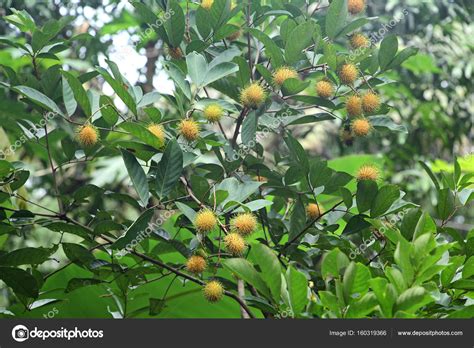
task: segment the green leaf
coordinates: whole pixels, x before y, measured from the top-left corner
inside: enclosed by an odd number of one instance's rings
[[[141,241],[147,235],[151,232],[150,229],[154,227],[150,223],[151,220],[154,214],[154,210],[155,209],[151,208],[142,213],[137,219],[127,230],[123,235],[112,244],[113,249],[123,249],[132,247],[132,242],[134,241],[137,243]]]
[[[225,24],[229,17],[231,5],[231,0],[214,0],[212,5],[209,11],[210,17],[211,25],[215,32],[224,24]]]
[[[437,209],[438,215],[440,219],[445,220],[449,218],[451,216],[455,209],[455,198],[453,192],[448,188],[443,188],[445,189],[438,190],[438,200]]]
[[[440,186],[439,182],[437,178],[431,169],[427,164],[422,161],[418,161],[418,162],[423,168],[427,173],[431,179],[435,186],[438,191],[440,190]]]
[[[288,239],[292,240],[302,232],[305,226],[306,220],[306,211],[305,206],[301,197],[299,196],[296,201],[296,203],[293,208],[292,214],[291,214],[289,234]]]
[[[381,71],[385,71],[393,60],[398,50],[398,40],[395,34],[390,34],[385,37],[381,43],[378,58],[381,70]]]
[[[163,155],[161,160],[157,166],[156,179],[157,187],[156,189],[157,193],[161,198],[169,194],[176,184],[180,177],[183,169],[183,154],[181,149],[177,141],[173,139],[168,144]]]
[[[0,267],[0,279],[18,295],[24,296],[30,298],[37,298],[39,291],[38,284],[35,278],[29,273],[21,269],[16,268],[4,267]]]
[[[280,301],[281,285],[281,267],[277,257],[272,249],[260,243],[252,244],[250,255],[251,258],[254,263],[259,266],[261,273],[260,273],[262,278],[265,282],[270,290],[274,301],[277,303]]]
[[[367,292],[369,287],[369,283],[371,276],[369,269],[361,263],[357,263],[351,262],[347,268],[344,274],[343,280],[343,284],[344,296],[346,303],[350,303],[354,295],[363,296]]]
[[[474,256],[471,256],[466,262],[464,265],[462,273],[462,277],[466,279],[467,278],[469,278],[474,275]]]
[[[373,117],[369,117],[370,122],[374,128],[385,128],[395,132],[406,133],[404,134],[408,133],[406,126],[397,124],[389,117],[387,116],[371,116]]]
[[[302,169],[304,174],[308,173],[309,169],[309,163],[308,158],[306,152],[300,143],[293,137],[289,133],[285,139],[286,146],[287,145],[293,159],[298,162]]]
[[[302,312],[305,308],[308,302],[308,282],[304,274],[297,270],[293,266],[289,266],[286,274],[286,278],[287,284],[290,303],[292,311],[296,315]]]
[[[239,258],[231,258],[223,261],[223,266],[240,278],[256,288],[261,294],[267,298],[271,298],[270,291],[266,284],[259,273],[255,269],[247,260]]]
[[[395,201],[400,198],[400,192],[399,188],[395,185],[385,185],[379,190],[372,204],[371,209],[370,216],[373,218],[380,216],[387,212]]]
[[[432,302],[426,298],[427,292],[423,287],[419,286],[415,286],[404,291],[398,298],[396,302],[394,312],[401,311],[412,313],[423,306],[427,303]]]
[[[66,110],[66,112],[68,116],[72,116],[77,108],[77,103],[75,99],[73,91],[70,86],[66,78],[63,75],[62,79],[62,83],[63,99]]]
[[[2,255],[0,257],[0,264],[6,266],[33,265],[38,265],[48,260],[51,255],[57,250],[57,246],[50,249],[46,248],[39,247],[39,248],[28,247],[26,248],[18,249]]]
[[[111,98],[107,96],[103,95],[101,95],[99,99],[100,109],[101,107],[101,113],[102,117],[108,125],[113,126],[117,123],[119,116],[117,111],[113,105],[113,102]]]
[[[371,20],[378,18],[376,17],[372,17],[370,18],[358,18],[351,22],[346,25],[337,35],[338,36],[342,36],[350,33],[367,24],[371,22]]]
[[[33,88],[26,86],[16,86],[11,88],[21,94],[25,96],[36,104],[48,110],[56,113],[63,116],[63,114],[55,102],[45,95]]]
[[[357,182],[357,189],[356,198],[357,206],[359,213],[364,213],[370,209],[377,195],[378,191],[378,187],[376,182],[367,180]]]
[[[287,64],[292,64],[304,58],[304,55],[302,54],[302,50],[308,47],[312,41],[312,37],[315,30],[315,25],[312,21],[308,21],[300,24],[290,33],[289,38],[285,46],[285,56]]]
[[[96,69],[103,77],[106,81],[129,109],[134,115],[137,115],[137,110],[136,103],[123,84],[119,81],[111,76],[108,71],[100,67],[96,67]]]
[[[183,40],[184,36],[185,28],[185,18],[184,13],[177,0],[169,0],[167,3],[167,9],[166,13],[169,13],[169,18],[163,18],[164,27],[166,31],[169,41],[172,47],[178,47]]]
[[[202,86],[206,86],[210,84],[215,81],[219,80],[230,74],[237,72],[239,68],[237,64],[229,62],[224,62],[213,66],[209,66],[209,70],[207,71],[203,82],[202,81]]]
[[[258,117],[256,112],[252,110],[249,114],[244,120],[242,126],[242,133],[241,131],[242,142],[244,145],[248,145],[251,141],[253,141],[255,145],[256,138],[257,122]]]
[[[395,58],[391,61],[387,68],[388,69],[392,69],[400,65],[406,60],[412,56],[416,55],[420,49],[412,47],[407,47],[397,54]]]
[[[89,117],[92,114],[91,107],[88,96],[81,83],[75,76],[70,73],[66,71],[62,71],[63,76],[67,79],[69,85],[73,92],[75,98],[81,107],[85,115]]]
[[[196,52],[192,52],[186,56],[186,62],[189,76],[194,83],[198,86],[202,86],[205,80],[207,72],[208,66],[204,56]]]
[[[346,21],[348,16],[347,4],[347,0],[333,0],[330,5],[327,13],[326,20],[325,29],[326,27],[326,33],[330,39],[335,39],[346,25]]]
[[[147,206],[149,198],[149,188],[148,184],[147,177],[143,169],[133,154],[125,150],[121,150],[123,159],[129,175],[132,181],[134,187],[139,196],[143,207]]]
[[[163,145],[162,141],[152,133],[148,129],[141,125],[137,123],[129,122],[124,122],[120,124],[121,128],[130,133],[147,144],[157,149],[161,149]]]
[[[77,244],[69,243],[62,243],[63,250],[66,255],[70,261],[79,265],[83,265],[89,267],[91,263],[96,259],[91,252],[86,248],[81,245]]]
[[[280,49],[276,44],[274,40],[264,33],[257,29],[250,28],[248,31],[252,35],[258,40],[263,43],[265,49],[265,53],[270,60],[271,58],[272,66],[276,68],[284,65],[283,55]]]
[[[176,201],[175,203],[177,207],[187,218],[190,222],[194,222],[195,221],[196,213],[193,209],[183,203]]]
[[[66,287],[65,292],[68,293],[83,287],[104,283],[104,281],[99,279],[89,278],[74,278],[70,279]]]
[[[336,278],[341,275],[341,271],[349,265],[349,258],[337,248],[335,248],[326,254],[323,258],[321,268],[321,272],[322,276],[325,280],[329,277]]]
[[[447,318],[452,319],[470,319],[474,318],[474,305],[471,305],[452,312],[447,316]]]
[[[54,222],[45,226],[45,227],[52,231],[59,232],[63,232],[73,234],[84,238],[88,238],[90,235],[91,231],[81,226],[74,225],[63,222]]]
[[[369,285],[372,290],[376,296],[380,306],[382,312],[384,316],[388,318],[392,317],[392,309],[395,302],[397,298],[397,294],[395,289],[392,284],[389,284],[387,279],[383,278],[374,278],[369,281]]]
[[[377,308],[378,304],[377,297],[372,293],[366,293],[363,297],[359,299],[355,302],[349,305],[346,313],[345,318],[361,318],[365,317],[371,313]]]

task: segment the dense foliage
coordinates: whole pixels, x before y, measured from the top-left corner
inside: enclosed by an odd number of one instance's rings
[[[460,118],[446,121],[442,149],[464,145],[472,126],[472,106],[460,100],[472,89],[447,91],[446,97],[459,93],[448,104],[418,105],[417,94],[436,89],[431,81],[412,89],[417,69],[426,69],[426,55],[395,36],[396,26],[411,14],[403,8],[381,25],[378,18],[366,16],[372,7],[363,0],[336,0],[326,2],[204,0],[199,3],[173,0],[131,1],[131,8],[103,27],[74,26],[74,18],[53,10],[45,21],[47,6],[28,11],[10,8],[1,29],[7,35],[0,38],[2,63],[0,73],[0,130],[2,134],[0,166],[0,280],[5,284],[0,298],[1,316],[56,317],[296,317],[345,318],[474,317],[474,230],[464,230],[451,222],[458,212],[466,210],[474,199],[472,163],[468,157],[434,168],[423,161],[433,138],[412,131],[419,112],[424,116],[417,127],[438,132],[432,114],[444,116],[446,108]],[[122,73],[118,62],[99,56],[107,51],[106,36],[132,27],[135,48],[147,57],[143,78],[133,85]],[[401,174],[391,172],[416,163],[423,170],[436,201],[409,202],[420,195]],[[172,82],[172,93],[156,92],[153,81],[158,67],[167,73],[158,83]],[[463,73],[449,78],[465,81]],[[312,142],[329,147],[316,150]],[[444,75],[435,65],[432,72]]]

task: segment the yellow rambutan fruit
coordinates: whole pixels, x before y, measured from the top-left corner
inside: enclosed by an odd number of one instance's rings
[[[348,98],[346,102],[346,109],[349,116],[358,116],[362,114],[362,101],[360,97],[356,95],[353,95]]]
[[[357,181],[370,180],[374,181],[378,180],[380,174],[379,170],[375,165],[371,164],[367,164],[360,167],[356,174]]]
[[[207,233],[211,231],[216,227],[217,223],[217,219],[215,215],[211,210],[205,209],[197,213],[194,221],[194,225],[198,232],[203,233]]]
[[[297,71],[290,67],[282,66],[277,69],[273,74],[273,79],[274,83],[278,86],[282,86],[287,79],[293,78],[297,78],[299,76],[298,75]]]
[[[257,220],[254,214],[250,213],[242,213],[234,217],[231,221],[231,226],[233,230],[245,236],[249,235],[254,232],[257,226]]]
[[[362,107],[365,113],[372,113],[378,110],[380,106],[380,99],[378,95],[371,92],[367,92],[362,98]]]
[[[76,136],[79,143],[84,147],[89,147],[93,146],[98,142],[99,138],[99,133],[96,127],[90,124],[86,124],[82,126],[80,126],[77,130],[77,134]]]
[[[352,85],[356,80],[358,76],[358,71],[355,65],[351,64],[347,63],[349,64],[344,64],[340,69],[339,73],[339,77],[342,83],[348,85]]]
[[[220,121],[224,113],[224,109],[220,105],[216,103],[211,103],[213,104],[209,104],[204,108],[203,112],[204,116],[209,122],[214,123]]]
[[[192,119],[185,119],[180,122],[180,123],[178,127],[180,133],[185,139],[189,141],[193,141],[197,139],[199,136],[200,128],[198,123]]]
[[[365,0],[348,0],[348,11],[353,15],[357,14],[363,11],[365,7]]]
[[[319,97],[324,98],[328,98],[332,96],[334,92],[334,88],[332,83],[328,81],[324,80],[323,80],[316,83],[316,92]]]
[[[201,256],[197,255],[192,255],[194,256],[189,257],[186,263],[186,267],[187,271],[191,272],[196,274],[201,273],[207,268],[207,263],[205,259]]]
[[[359,137],[363,137],[367,136],[370,132],[372,128],[371,124],[367,119],[363,118],[359,118],[352,121],[351,125],[351,129],[354,135],[358,136]]]
[[[214,2],[214,0],[202,0],[201,3],[201,7],[207,10],[211,10],[210,9],[212,6]]]
[[[264,88],[258,84],[259,83],[254,82],[242,90],[240,98],[243,105],[247,107],[256,107],[264,101],[266,97],[266,94]]]
[[[350,37],[350,43],[352,48],[354,49],[358,49],[363,47],[367,47],[370,45],[370,41],[369,40],[365,35],[358,33],[354,34]]]
[[[224,289],[222,285],[219,281],[213,280],[204,285],[203,292],[205,298],[210,302],[217,302],[223,298],[224,294]]]
[[[152,123],[154,124],[150,124],[147,128],[153,135],[159,139],[161,144],[164,144],[165,140],[165,134],[163,126],[159,124],[156,124]]]
[[[235,256],[240,255],[244,252],[246,244],[244,239],[240,234],[233,232],[231,233],[230,233],[224,237],[224,243],[227,251],[228,251]]]
[[[314,203],[311,203],[307,205],[306,210],[307,216],[312,220],[318,219],[321,215],[321,210],[318,204]]]

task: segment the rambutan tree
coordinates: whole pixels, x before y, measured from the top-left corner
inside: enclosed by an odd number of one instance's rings
[[[87,35],[81,34],[65,39],[57,37],[72,18],[51,19],[48,23],[36,23],[26,11],[15,11],[4,18],[23,34],[18,38],[0,38],[0,43],[19,52],[30,61],[23,70],[2,65],[1,116],[4,139],[0,173],[1,187],[0,280],[5,283],[3,316],[43,317],[53,310],[56,317],[265,317],[270,318],[293,317],[349,318],[380,317],[473,317],[472,292],[474,282],[473,233],[462,234],[447,225],[459,207],[472,201],[472,175],[464,175],[456,162],[453,171],[438,177],[427,168],[439,195],[436,220],[403,198],[404,193],[385,176],[383,161],[377,154],[359,154],[350,147],[359,142],[370,142],[372,135],[408,131],[389,118],[390,105],[378,88],[392,82],[386,74],[417,52],[412,47],[402,49],[395,34],[384,32],[379,43],[366,28],[376,29],[377,19],[365,17],[366,0],[300,1],[252,1],[208,0],[196,3],[190,1],[164,0],[153,2],[132,1],[140,48],[152,44],[165,49],[161,64],[175,87],[172,94],[147,91],[128,82],[115,62],[81,73],[65,62],[63,53],[76,44],[87,44]],[[327,159],[305,150],[303,135],[318,127],[339,128],[332,136],[353,155]],[[100,85],[107,84],[115,94],[105,95]]]

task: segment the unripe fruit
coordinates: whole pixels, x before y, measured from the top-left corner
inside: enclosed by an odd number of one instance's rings
[[[216,227],[217,223],[217,219],[214,213],[210,210],[205,209],[197,213],[194,221],[194,225],[198,232],[205,234],[211,231]]]
[[[351,125],[351,127],[353,134],[359,137],[363,137],[367,136],[370,132],[372,128],[371,124],[370,123],[367,119],[363,118],[359,118],[359,119],[354,120]]]
[[[353,15],[357,14],[363,11],[365,7],[365,0],[348,0],[348,11]]]
[[[189,141],[193,141],[197,139],[199,135],[200,128],[198,123],[192,119],[185,119],[180,122],[178,129],[179,128],[180,133],[185,139]]]
[[[255,216],[251,213],[241,213],[235,217],[231,220],[231,224],[232,230],[233,230],[245,236],[249,235],[254,232],[257,226],[257,221]]]
[[[310,203],[306,208],[306,212],[308,217],[312,220],[318,219],[321,215],[321,211],[318,204],[314,203]]]
[[[209,104],[204,108],[203,112],[204,116],[209,122],[214,123],[220,121],[223,115],[224,111],[222,107],[218,104],[216,103],[212,103],[214,104]]]
[[[334,88],[331,82],[323,80],[316,83],[316,92],[319,97],[324,98],[328,98],[332,96],[334,92]]]
[[[221,283],[217,281],[214,280],[209,282],[204,286],[203,291],[204,297],[210,302],[217,302],[223,298],[224,294],[224,289]]]
[[[99,139],[99,135],[98,131],[96,127],[90,124],[85,124],[77,129],[77,139],[80,144],[84,147],[89,147],[93,146],[97,143]]]
[[[353,34],[350,39],[350,43],[352,48],[354,49],[358,49],[364,47],[368,47],[370,44],[370,42],[368,38],[362,34],[359,33]]]
[[[362,98],[362,107],[365,113],[372,113],[378,110],[380,106],[380,98],[375,94],[371,92],[366,93]]]
[[[292,68],[288,67],[279,67],[274,73],[273,75],[273,79],[274,83],[278,86],[282,86],[287,79],[293,78],[297,78],[299,76],[298,75],[297,71]]]
[[[355,65],[353,64],[344,64],[341,68],[339,72],[339,77],[342,83],[348,85],[352,85],[356,80],[358,76],[358,71]]]
[[[150,124],[147,128],[151,133],[159,139],[161,144],[164,144],[165,140],[165,134],[163,126],[159,124]]]
[[[241,235],[237,233],[233,232],[225,236],[224,241],[225,246],[227,251],[228,251],[235,256],[241,255],[244,251],[246,246],[245,241]]]
[[[375,181],[378,180],[379,176],[380,175],[379,170],[376,166],[371,164],[361,166],[357,172],[356,177],[358,181],[369,180]]]
[[[214,0],[202,0],[201,3],[201,7],[206,10],[210,10],[214,2]]]
[[[265,90],[257,83],[252,83],[247,87],[242,90],[240,98],[243,105],[247,107],[256,107],[264,101],[266,97]]]
[[[348,115],[352,117],[356,116],[360,116],[362,113],[362,101],[360,97],[355,95],[348,97],[346,104],[346,108]]]
[[[188,259],[186,264],[186,268],[189,272],[197,274],[200,273],[204,272],[204,271],[207,267],[207,262],[202,256],[194,255]]]

